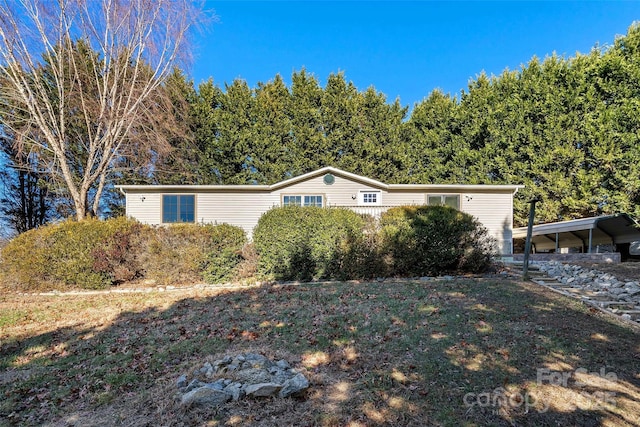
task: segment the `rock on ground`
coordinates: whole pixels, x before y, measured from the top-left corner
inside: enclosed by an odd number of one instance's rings
[[[179,376],[176,382],[182,404],[187,406],[194,405],[217,407],[231,400],[236,401],[243,398],[251,398],[272,397],[285,398],[300,394],[309,388],[309,382],[305,376],[292,368],[286,360],[281,360],[274,362],[259,354],[247,353],[232,357],[228,356],[219,360],[204,363],[202,367],[194,371],[194,377],[211,379],[211,382],[202,381],[198,378],[193,378],[190,382],[186,375]]]

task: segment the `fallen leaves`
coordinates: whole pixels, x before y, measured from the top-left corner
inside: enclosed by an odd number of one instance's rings
[[[103,298],[67,299],[64,306],[51,299],[48,303],[70,328],[47,323],[46,314],[28,316],[41,322],[3,331],[2,362],[7,365],[20,360],[28,367],[44,364],[43,374],[28,381],[21,379],[2,389],[6,404],[0,403],[0,418],[12,415],[16,424],[46,424],[54,419],[50,408],[57,407],[60,415],[82,406],[93,411],[112,405],[126,415],[139,416],[134,404],[151,407],[144,419],[150,424],[161,424],[162,417],[177,413],[169,391],[178,365],[184,370],[214,354],[220,355],[252,349],[291,356],[314,377],[314,389],[304,401],[297,401],[298,411],[292,406],[273,411],[265,402],[244,407],[229,406],[228,415],[218,414],[220,425],[241,415],[243,420],[267,419],[269,424],[319,424],[347,425],[352,421],[401,425],[417,424],[435,414],[459,422],[482,424],[488,420],[476,414],[467,419],[459,404],[465,391],[499,386],[507,373],[511,383],[520,384],[528,379],[524,373],[543,358],[579,360],[586,364],[596,359],[590,352],[607,355],[621,372],[637,362],[638,352],[628,342],[634,337],[591,316],[572,311],[573,319],[582,321],[590,346],[579,343],[576,329],[554,328],[571,311],[558,302],[556,310],[564,310],[557,320],[537,312],[531,298],[521,287],[514,298],[516,285],[481,285],[452,283],[438,291],[433,284],[372,284],[285,285],[264,287],[257,290],[194,295],[149,294],[142,299],[131,296],[118,296],[116,302]],[[30,313],[45,306],[32,303],[20,309]],[[203,425],[215,418],[192,419],[184,422]],[[608,337],[609,341],[593,339],[593,329]],[[597,347],[623,342],[626,338],[628,347]],[[159,402],[144,399],[151,393]]]

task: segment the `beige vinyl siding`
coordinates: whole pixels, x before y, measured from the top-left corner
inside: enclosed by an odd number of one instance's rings
[[[238,226],[244,229],[248,237],[251,238],[253,230],[262,214],[275,206],[280,206],[280,199],[278,195],[272,193],[264,192],[248,193],[231,192],[229,193],[200,193],[198,199],[198,222],[218,224],[225,223]]]
[[[217,192],[213,193],[205,192],[195,193],[196,197],[195,222],[202,223],[220,224],[225,223],[242,227],[250,238],[253,230],[261,215],[272,207],[280,204],[279,196],[265,192]],[[127,215],[145,224],[162,225],[162,195],[167,194],[187,194],[183,192],[166,192],[133,192],[127,193],[126,200]]]
[[[156,225],[161,223],[162,219],[162,194],[158,193],[126,193],[126,211],[128,216],[136,219],[140,222],[145,224]]]
[[[261,215],[273,207],[281,205],[281,195],[286,194],[320,194],[324,196],[325,206],[354,206],[358,204],[357,196],[360,191],[380,191],[382,199],[381,206],[420,205],[426,204],[427,194],[442,194],[437,192],[386,191],[336,176],[334,184],[326,186],[320,177],[303,182],[272,192],[196,192],[196,222],[217,224],[226,223],[242,227],[250,238]],[[503,254],[512,254],[512,192],[468,192],[446,194],[460,194],[460,209],[474,216],[489,230],[490,235],[497,239],[499,251]],[[143,223],[154,225],[162,224],[162,194],[179,194],[170,192],[129,192],[126,196],[126,214]],[[375,214],[379,212],[375,207],[370,214]],[[356,200],[352,199],[352,195],[356,195]]]
[[[360,191],[367,190],[381,190],[371,186],[352,181],[336,175],[334,183],[330,185],[325,184],[323,180],[324,174],[310,179],[306,181],[297,183],[275,191],[271,194],[277,194],[280,201],[282,195],[324,195],[324,206],[352,206],[357,204],[357,196]],[[385,200],[384,191],[382,191],[383,195],[383,205]],[[354,194],[356,199],[351,199]]]
[[[424,191],[415,192],[405,191],[394,191],[387,194],[383,199],[382,204],[385,206],[391,206],[414,205],[422,205],[426,204],[425,200],[426,200]]]
[[[460,200],[461,210],[474,216],[488,229],[491,236],[495,237],[498,243],[498,248],[501,254],[506,255],[512,253],[512,228],[513,196],[511,192],[479,192],[469,193],[462,193]]]

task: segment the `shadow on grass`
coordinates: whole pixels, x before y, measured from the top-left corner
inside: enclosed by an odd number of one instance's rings
[[[408,425],[638,425],[640,418],[640,333],[570,300],[534,285],[496,278],[410,283],[272,285],[180,300],[145,309],[124,311],[104,326],[78,320],[78,326],[58,329],[46,333],[3,338],[0,360],[4,370],[0,390],[5,398],[0,407],[0,424],[166,425]],[[218,409],[180,407],[175,397],[175,379],[196,369],[208,360],[249,351],[262,353],[271,358],[285,358],[309,377],[312,386],[304,398],[232,402]],[[96,302],[96,310],[119,301]],[[69,302],[70,314],[73,310],[76,299]]]

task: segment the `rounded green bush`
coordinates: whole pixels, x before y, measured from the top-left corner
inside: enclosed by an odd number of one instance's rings
[[[472,216],[447,206],[404,206],[390,209],[381,216],[380,227],[381,253],[390,261],[392,274],[404,276],[412,276],[435,275],[453,271],[472,272],[484,271],[491,263],[496,253],[494,240],[489,237],[487,229]]]
[[[261,275],[282,280],[301,280],[305,281],[322,278],[342,278],[340,267],[351,243],[361,239],[365,223],[363,217],[349,210],[334,208],[288,206],[274,208],[262,215],[254,231],[253,238],[256,250],[259,255],[258,270]]]
[[[226,224],[222,224],[213,227],[210,234],[209,251],[206,256],[204,272],[203,271],[204,279],[209,283],[218,283],[234,279],[237,275],[237,268],[243,260],[243,248],[247,243],[247,239],[243,229],[239,227]]]

